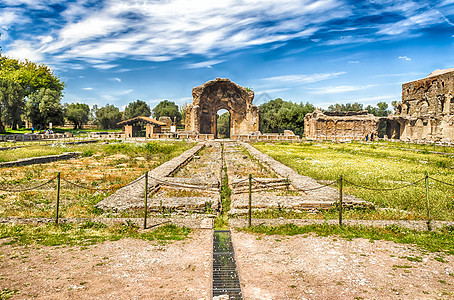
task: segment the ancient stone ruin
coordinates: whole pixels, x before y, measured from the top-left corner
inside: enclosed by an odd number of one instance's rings
[[[306,139],[319,140],[359,140],[364,139],[367,134],[377,136],[378,134],[378,126],[380,119],[371,114],[366,111],[361,111],[357,112],[353,111],[321,111],[320,109],[316,109],[313,113],[306,114],[304,121],[304,132]]]
[[[195,134],[206,134],[215,136],[216,132],[217,112],[221,109],[225,109],[229,111],[230,115],[230,132],[231,136],[248,134],[259,131],[259,124],[258,107],[252,104],[254,96],[254,92],[238,85],[227,79],[221,78],[217,78],[192,89],[193,98],[193,103],[186,106],[186,112],[185,131]]]
[[[414,141],[422,140],[435,141],[451,141],[454,137],[454,69],[448,69],[444,70],[437,70],[433,72],[425,78],[418,80],[406,83],[402,85],[402,102],[397,105],[395,114],[388,117],[387,124],[387,135],[389,138]]]

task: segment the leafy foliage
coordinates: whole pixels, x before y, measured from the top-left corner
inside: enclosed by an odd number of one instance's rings
[[[105,105],[107,106],[97,109],[95,113],[96,115],[96,121],[101,128],[107,129],[112,128],[116,128],[120,127],[116,124],[121,121],[122,117],[122,115],[119,109],[113,105],[107,104]]]
[[[354,103],[338,104],[338,103],[329,106],[328,109],[330,111],[360,111],[364,110],[363,108],[363,104],[361,104],[356,102]]]
[[[82,129],[82,124],[87,123],[89,119],[90,109],[88,105],[87,104],[79,103],[73,103],[69,104],[65,104],[65,118],[70,122],[74,124],[74,129]]]
[[[64,123],[63,112],[63,107],[60,102],[61,95],[59,91],[52,90],[48,88],[42,88],[28,96],[29,100],[26,105],[27,109],[27,114],[29,118],[32,122],[35,127],[39,125],[46,127],[48,123],[52,122],[54,126],[55,125],[59,125]]]
[[[157,119],[162,116],[170,117],[172,121],[173,121],[176,116],[177,122],[178,123],[181,121],[182,117],[178,107],[175,103],[168,100],[162,100],[157,106],[153,108],[153,116],[156,120]]]
[[[5,133],[5,129],[2,120],[7,124],[12,125],[12,130],[17,130],[17,126],[21,121],[21,116],[23,113],[25,102],[24,93],[24,89],[18,84],[11,80],[5,79],[0,78],[0,133]]]
[[[296,103],[285,101],[280,98],[277,98],[259,106],[259,128],[262,133],[283,133],[284,130],[292,130],[295,134],[299,135],[303,134],[304,128],[304,118],[306,114],[314,111],[314,106],[309,103],[304,104],[302,103]]]
[[[126,119],[130,119],[138,116],[142,116],[149,117],[151,114],[151,110],[149,105],[145,102],[141,100],[136,100],[136,101],[129,103],[126,107],[124,113],[124,118]]]
[[[226,138],[230,137],[230,115],[227,111],[225,114],[224,112],[221,116],[217,116],[217,128],[218,138]]]

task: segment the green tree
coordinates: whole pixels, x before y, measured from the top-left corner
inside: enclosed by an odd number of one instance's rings
[[[302,135],[304,130],[304,118],[306,114],[314,111],[315,107],[309,103],[296,103],[285,101],[280,98],[277,98],[259,106],[259,128],[262,133],[281,133],[285,130],[291,130],[298,135]]]
[[[157,119],[162,116],[166,116],[171,118],[172,122],[176,116],[177,123],[181,122],[182,116],[178,107],[175,103],[168,100],[162,100],[157,106],[153,108],[153,116],[156,120]]]
[[[362,111],[363,109],[363,105],[359,103],[356,102],[354,103],[338,104],[338,103],[329,106],[328,109],[330,111]]]
[[[226,112],[221,115],[217,115],[217,133],[219,138],[226,138],[230,137],[230,113]]]
[[[388,116],[391,112],[392,111],[388,110],[388,104],[385,102],[379,102],[376,107],[370,105],[366,107],[366,110],[370,113],[376,116],[381,117]]]
[[[102,107],[96,110],[96,121],[101,128],[106,129],[114,128],[118,128],[118,127],[117,123],[121,121],[122,117],[122,114],[118,108],[113,105],[108,104],[104,107]]]
[[[34,111],[27,111],[27,116],[33,116],[34,121],[39,120],[40,124],[45,119],[54,119],[58,123],[63,120],[61,114],[58,114],[53,117],[35,115],[43,111],[52,111],[55,107],[38,109],[36,104],[30,103],[25,104],[25,97],[32,99],[32,95],[36,99],[36,95],[40,95],[40,89],[48,90],[56,92],[59,100],[65,85],[45,64],[37,64],[27,60],[23,62],[4,56],[0,54],[0,78],[3,82],[1,83],[3,96],[2,97],[2,117],[6,123],[11,125],[13,129],[17,129],[17,126],[20,122],[24,107],[34,109]],[[3,123],[0,127],[0,132],[3,125]]]
[[[21,86],[13,81],[0,78],[0,133],[5,133],[4,123],[12,126],[12,129],[16,130],[21,121],[21,117],[24,111],[25,100],[24,97],[24,92]]]
[[[69,104],[65,104],[65,118],[70,122],[74,124],[74,129],[82,129],[83,124],[88,122],[89,118],[90,111],[90,107],[86,104],[80,103],[73,103]]]
[[[126,107],[124,113],[124,117],[126,120],[129,119],[139,116],[143,116],[148,117],[151,115],[151,110],[149,105],[145,102],[141,100],[136,100],[136,101],[129,103]]]
[[[64,112],[62,104],[60,102],[61,93],[57,91],[45,88],[42,88],[28,96],[29,100],[26,104],[27,115],[36,129],[40,126],[46,128],[50,122],[54,125],[59,125],[64,124]]]

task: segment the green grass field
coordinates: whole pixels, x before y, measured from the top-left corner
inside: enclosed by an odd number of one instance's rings
[[[454,158],[450,153],[454,153],[454,148],[437,146],[417,145],[411,145],[402,143],[380,142],[366,144],[357,142],[350,143],[299,143],[295,144],[283,143],[259,143],[253,144],[256,148],[297,171],[302,175],[309,176],[317,180],[337,180],[341,175],[348,181],[363,186],[373,188],[393,188],[403,186],[424,178],[426,172],[432,177],[442,181],[454,184],[453,166]],[[424,219],[426,215],[426,201],[424,180],[415,185],[407,188],[391,191],[373,191],[356,187],[348,183],[344,184],[344,192],[372,202],[378,208],[389,208],[393,211],[407,211],[403,213],[394,214],[399,218],[412,219]],[[454,220],[454,187],[429,180],[429,197],[431,214],[434,219],[443,220]],[[378,218],[373,214],[382,214],[382,209],[381,212],[367,213],[369,218]],[[433,154],[429,151],[443,152],[447,154]]]

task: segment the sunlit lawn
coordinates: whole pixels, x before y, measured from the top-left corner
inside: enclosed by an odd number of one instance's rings
[[[150,170],[190,148],[193,144],[185,142],[161,142],[137,143],[115,142],[108,144],[96,144],[50,147],[36,147],[17,149],[24,156],[39,153],[43,155],[54,154],[70,151],[78,151],[82,153],[81,158],[64,161],[20,167],[4,168],[0,169],[0,188],[9,190],[24,189],[39,185],[55,177],[60,171],[61,177],[73,183],[88,187],[104,189],[109,188],[118,188],[134,180]],[[56,179],[55,181],[36,190],[20,192],[10,192],[0,191],[0,217],[14,216],[19,217],[55,217],[56,191]],[[115,191],[95,191],[75,187],[62,180],[61,185],[61,217],[91,217],[100,215],[104,212],[94,205]]]
[[[423,178],[426,171],[431,176],[442,181],[454,184],[454,176],[452,172],[454,165],[454,158],[450,155],[429,154],[429,151],[434,151],[454,153],[454,148],[437,146],[411,145],[401,143],[380,142],[372,144],[354,143],[299,143],[295,144],[281,143],[258,143],[253,146],[299,172],[300,174],[312,177],[318,180],[337,180],[341,175],[348,181],[363,186],[373,188],[392,188],[406,185]],[[347,183],[343,186],[345,192],[374,203],[377,208],[390,208],[400,210],[405,210],[411,213],[407,218],[425,219],[426,211],[425,186],[423,181],[414,186],[393,191],[373,191],[356,187]],[[443,220],[454,220],[454,187],[441,184],[429,179],[429,196],[432,218]],[[423,150],[419,152],[408,150],[409,148]]]

